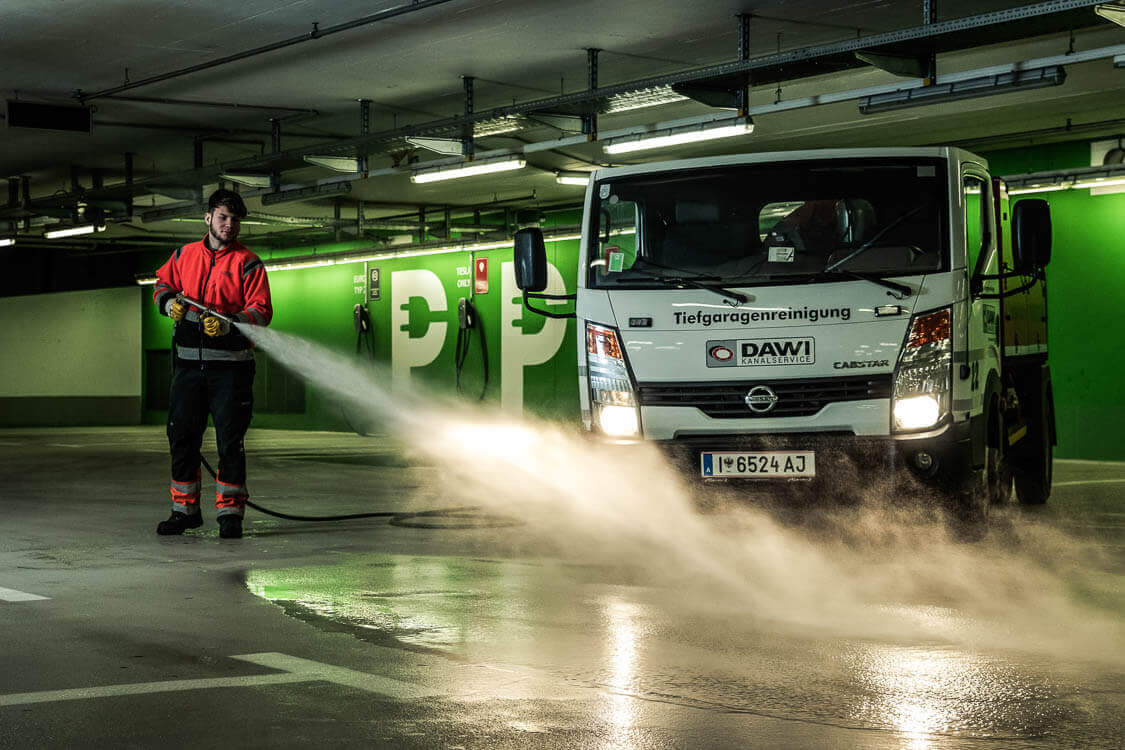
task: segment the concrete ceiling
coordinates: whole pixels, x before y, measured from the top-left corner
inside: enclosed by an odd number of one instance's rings
[[[582,189],[557,185],[551,170],[589,170],[598,165],[712,154],[797,148],[954,143],[991,147],[1040,143],[1059,137],[1112,135],[1125,131],[1125,72],[1107,59],[1067,65],[1064,85],[862,116],[854,100],[756,115],[754,135],[617,157],[607,156],[601,143],[581,141],[527,154],[529,170],[427,185],[413,185],[405,166],[440,158],[403,142],[404,129],[456,136],[465,107],[462,76],[472,76],[475,113],[584,92],[587,88],[587,49],[597,47],[599,88],[663,77],[738,60],[738,13],[751,13],[749,60],[922,26],[922,3],[893,0],[710,0],[688,4],[671,0],[570,0],[431,0],[405,7],[396,15],[343,30],[339,25],[393,9],[393,2],[244,0],[239,2],[5,0],[0,16],[0,56],[6,100],[93,106],[93,129],[89,134],[9,127],[0,122],[0,172],[27,180],[32,207],[55,209],[28,212],[11,205],[0,214],[0,234],[9,219],[24,238],[39,237],[45,222],[59,220],[78,203],[134,195],[134,219],[110,208],[110,230],[92,240],[103,248],[198,234],[197,224],[140,220],[142,212],[183,201],[185,189],[213,188],[220,165],[279,169],[283,186],[313,185],[337,173],[301,164],[300,154],[310,150],[352,153],[361,128],[359,99],[370,100],[369,132],[390,136],[364,144],[372,177],[353,181],[339,208],[342,218],[354,218],[360,200],[367,218],[494,204],[535,207],[578,202]],[[1070,4],[1054,13],[942,35],[936,39],[938,80],[961,71],[1125,44],[1125,29],[1099,18],[1090,3]],[[760,66],[751,72],[750,107],[907,80],[856,61],[851,50],[782,65]],[[720,111],[689,99],[670,104],[598,116],[598,132],[606,132]],[[474,139],[478,154],[576,135],[522,119],[519,132]],[[939,22],[1042,4],[1006,0],[933,0]],[[263,206],[252,197],[251,213],[305,217],[331,217],[334,198]],[[145,81],[285,41],[278,49],[150,82]],[[248,224],[243,231],[250,244],[280,236],[277,224]],[[280,148],[287,158],[256,163],[274,150],[270,118],[280,120]],[[909,53],[924,49],[925,41],[910,41],[880,48]],[[136,188],[124,191],[126,152],[131,152]],[[303,41],[314,28],[334,32]],[[196,171],[197,143],[202,143],[202,170]],[[323,228],[308,241],[326,241]],[[289,227],[285,242],[301,235]],[[106,190],[90,190],[98,179]]]

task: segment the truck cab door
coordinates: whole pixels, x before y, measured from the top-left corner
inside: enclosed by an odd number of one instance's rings
[[[955,369],[962,381],[968,380],[971,401],[970,414],[975,417],[983,413],[988,395],[990,376],[995,376],[994,388],[999,388],[1001,349],[1002,309],[1000,297],[1000,236],[997,226],[993,184],[986,173],[965,164],[962,175],[962,200],[964,223],[963,227],[969,292],[966,339],[968,343],[965,360]]]

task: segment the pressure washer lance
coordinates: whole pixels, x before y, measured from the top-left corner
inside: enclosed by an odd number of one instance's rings
[[[201,302],[192,299],[184,295],[180,294],[176,296],[178,300],[198,309],[201,313],[200,318],[212,316],[217,318],[232,325],[236,325],[239,323],[232,318],[209,308]]]
[[[388,518],[391,525],[408,527],[441,529],[494,528],[518,525],[520,521],[496,514],[480,513],[476,506],[446,508],[419,512],[372,512],[325,516],[308,516],[287,514],[271,510],[246,499],[246,505],[267,515],[289,520],[312,522],[321,521],[338,521],[371,518]],[[179,300],[198,309],[201,317],[214,316],[232,325],[239,325],[232,318],[212,310],[202,303],[180,294]],[[202,464],[217,482],[217,475],[204,456],[200,454]],[[448,522],[429,523],[415,519],[425,519],[429,518],[448,518]]]

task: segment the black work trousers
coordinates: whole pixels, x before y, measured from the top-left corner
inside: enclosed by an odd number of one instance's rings
[[[200,449],[209,414],[214,424],[219,458],[216,503],[220,515],[227,513],[242,514],[247,497],[244,440],[252,415],[254,361],[214,365],[194,363],[187,365],[177,363],[174,369],[171,387],[167,429],[172,459],[172,492],[174,505],[185,506],[187,510],[198,510],[199,495]]]

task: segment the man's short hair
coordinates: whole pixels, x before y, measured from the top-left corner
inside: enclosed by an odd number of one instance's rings
[[[248,212],[244,202],[240,195],[233,191],[226,189],[218,189],[209,196],[207,213],[212,213],[217,207],[222,206],[232,213],[240,218],[245,218]]]

